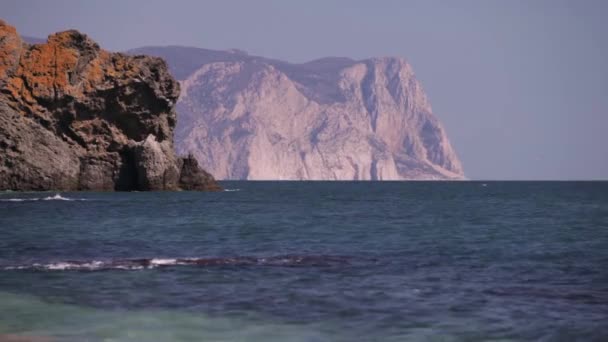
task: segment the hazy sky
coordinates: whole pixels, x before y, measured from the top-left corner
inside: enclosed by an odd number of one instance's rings
[[[239,48],[253,54],[299,62],[326,56],[346,56],[358,59],[386,55],[404,56],[410,61],[429,96],[435,113],[444,123],[449,137],[462,160],[467,177],[474,179],[608,179],[608,1],[600,0],[498,0],[342,1],[320,0],[292,1],[286,0],[266,1],[106,0],[102,1],[62,0],[0,0],[0,17],[16,27],[22,35],[45,37],[51,32],[75,28],[87,33],[107,49],[124,50],[145,45],[184,45],[218,49]]]

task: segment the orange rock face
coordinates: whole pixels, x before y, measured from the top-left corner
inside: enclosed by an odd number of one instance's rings
[[[118,53],[110,53],[103,50],[85,35],[73,30],[57,33],[50,36],[46,44],[27,45],[22,41],[14,28],[0,20],[0,75],[2,91],[20,112],[46,117],[50,108],[45,104],[61,102],[87,102],[100,95],[96,93],[119,87],[129,87],[144,80],[149,80],[148,85],[156,91],[158,97],[166,100],[168,107],[172,106],[179,94],[179,84],[172,79],[168,73],[158,73],[158,69],[166,69],[163,60],[146,57],[133,57]]]
[[[0,20],[0,87],[3,87],[7,84],[5,83],[14,72],[18,65],[23,43],[14,28],[6,24]]]
[[[52,34],[45,44],[29,45],[23,42],[14,28],[0,20],[0,189],[137,190],[180,189],[180,171],[184,162],[173,153],[173,134],[176,118],[174,105],[179,95],[179,85],[169,73],[163,59],[144,56],[133,56],[105,51],[85,35],[73,30]],[[145,154],[145,160],[136,159]]]

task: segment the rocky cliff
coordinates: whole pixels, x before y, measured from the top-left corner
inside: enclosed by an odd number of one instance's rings
[[[25,190],[213,190],[220,189],[211,175],[199,168],[193,156],[178,158],[174,151],[173,140],[176,117],[174,107],[179,94],[179,85],[168,72],[165,62],[157,57],[132,56],[104,51],[85,35],[73,30],[50,35],[46,43],[31,45],[23,42],[15,29],[0,20],[0,189]]]
[[[176,132],[176,148],[181,153],[192,153],[220,179],[351,180],[464,179],[463,169],[439,121],[432,113],[431,107],[409,64],[403,58],[377,58],[359,61],[343,58],[326,58],[302,64],[294,64],[248,55],[238,50],[218,51],[180,47],[150,47],[133,50],[166,58],[174,75],[181,81],[183,91],[177,105],[179,120]]]

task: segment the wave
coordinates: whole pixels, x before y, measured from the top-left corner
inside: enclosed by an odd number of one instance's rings
[[[239,256],[241,257],[193,258],[152,258],[130,259],[100,260],[70,261],[64,261],[49,263],[35,263],[27,265],[5,266],[1,270],[34,270],[57,271],[73,270],[88,271],[111,270],[133,270],[150,269],[162,267],[185,266],[196,266],[200,267],[215,266],[265,266],[288,267],[323,267],[349,264],[350,257],[343,256],[316,255],[285,255],[281,256],[257,257]]]
[[[224,189],[225,192],[237,192],[241,190],[237,188],[238,189]]]
[[[80,198],[72,198],[64,197],[59,194],[55,194],[54,196],[43,197],[39,198],[0,198],[0,202],[22,202],[43,201],[85,201],[88,199]]]

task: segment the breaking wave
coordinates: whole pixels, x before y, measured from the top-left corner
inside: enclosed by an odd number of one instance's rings
[[[0,198],[0,202],[22,202],[43,201],[86,201],[86,199],[80,198],[72,198],[64,197],[59,194],[55,194],[54,196],[50,196],[37,198]]]
[[[241,190],[237,188],[238,189],[224,189],[225,192],[237,192]]]
[[[323,267],[349,264],[350,257],[340,256],[319,255],[313,256],[291,255],[285,255],[283,256],[259,257],[251,257],[243,256],[239,257],[209,258],[153,258],[131,259],[99,260],[77,261],[65,261],[49,263],[35,263],[27,265],[5,266],[1,270],[37,270],[56,271],[73,270],[88,271],[111,270],[131,270],[150,269],[162,267],[187,266],[207,267],[210,266],[264,266],[287,267]]]

